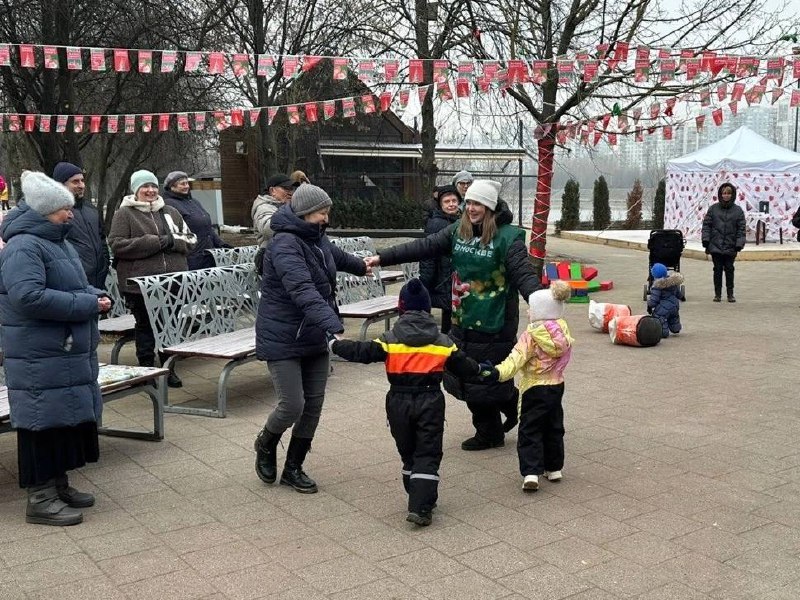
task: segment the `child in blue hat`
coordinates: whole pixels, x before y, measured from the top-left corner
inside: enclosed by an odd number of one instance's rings
[[[659,319],[662,325],[662,338],[669,337],[670,333],[676,334],[680,332],[682,327],[679,314],[681,293],[680,289],[684,280],[682,274],[678,272],[669,273],[666,266],[660,263],[654,263],[651,268],[651,273],[653,280],[648,298],[648,312]]]

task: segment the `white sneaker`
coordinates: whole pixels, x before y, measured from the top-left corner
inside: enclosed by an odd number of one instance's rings
[[[522,487],[523,491],[527,491],[530,492],[538,490],[539,486],[538,475],[526,475],[524,478]]]
[[[560,481],[562,478],[562,472],[559,470],[555,471],[546,471],[544,472],[544,476],[550,481]]]

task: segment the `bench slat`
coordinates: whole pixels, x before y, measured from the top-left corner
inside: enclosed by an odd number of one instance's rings
[[[100,333],[108,334],[112,333],[119,334],[126,333],[135,329],[135,319],[133,315],[128,314],[122,316],[105,319],[101,319],[98,323]]]
[[[398,296],[382,296],[348,304],[343,304],[339,306],[340,315],[345,318],[363,318],[376,317],[385,314],[389,314],[397,311]]]
[[[251,327],[224,334],[219,334],[209,338],[182,343],[165,348],[164,352],[181,356],[200,356],[214,358],[224,358],[231,359],[240,358],[252,354],[255,350],[255,328]]]

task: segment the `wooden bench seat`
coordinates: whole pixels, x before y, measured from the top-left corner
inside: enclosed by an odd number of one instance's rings
[[[119,364],[119,355],[123,346],[127,343],[134,341],[135,335],[135,320],[132,314],[125,314],[123,315],[99,320],[98,325],[101,334],[108,335],[117,336],[112,348],[110,360],[111,364]]]
[[[362,340],[366,339],[367,331],[370,324],[383,320],[386,322],[386,330],[388,330],[390,325],[390,319],[398,315],[398,296],[382,296],[345,304],[339,305],[340,316],[344,318],[355,318],[364,319],[360,331],[359,338]]]
[[[98,422],[98,432],[104,435],[156,441],[162,440],[164,436],[164,426],[163,417],[164,407],[167,403],[167,392],[166,377],[169,371],[163,368],[137,367],[101,364],[98,380],[104,404],[114,400],[142,393],[146,394],[153,403],[153,431],[145,431],[103,427],[102,420]],[[11,431],[8,388],[3,385],[0,389],[0,432]]]

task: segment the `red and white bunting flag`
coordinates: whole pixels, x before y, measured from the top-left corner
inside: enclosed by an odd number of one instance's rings
[[[605,113],[602,117],[601,122],[602,120],[602,123],[603,129],[607,129],[610,122],[611,118],[612,115],[609,113]]]
[[[794,89],[791,94],[790,103],[790,107],[796,107],[800,106],[800,90]]]
[[[736,82],[733,86],[731,94],[731,101],[737,102],[741,100],[743,96],[745,89],[745,84],[741,82]]]
[[[587,121],[585,121],[587,129],[589,132],[593,132],[595,130],[597,122],[595,119],[591,119]]]
[[[209,74],[222,74],[225,69],[225,55],[221,52],[212,52],[207,55],[208,57],[208,66],[207,70]]]
[[[349,62],[347,58],[342,58],[338,57],[333,59],[333,80],[345,80],[347,76]]]
[[[638,61],[645,60],[649,61],[650,53],[650,47],[643,45],[639,45],[636,49],[636,60]]]
[[[718,76],[720,72],[728,66],[728,58],[725,56],[717,56],[712,59],[711,64],[710,71],[713,77]]]
[[[255,126],[258,122],[261,112],[261,108],[253,108],[255,109],[250,109],[249,114],[249,120],[250,126]]]
[[[442,101],[447,101],[453,99],[453,94],[448,81],[443,81],[445,82],[433,84],[436,90],[436,96]]]
[[[779,86],[782,82],[784,77],[785,61],[784,57],[769,57],[767,60],[767,72],[766,77],[775,80]]]
[[[558,74],[558,82],[562,84],[568,84],[572,82],[573,74],[573,61],[568,59],[561,59],[556,61],[557,70]]]
[[[196,52],[187,52],[185,55],[185,66],[184,68],[186,72],[195,72],[199,70],[202,58],[202,53],[194,51]]]
[[[386,112],[390,110],[391,106],[392,96],[392,92],[385,91],[381,93],[379,98],[380,102],[380,112]]]
[[[470,83],[469,79],[462,77],[458,77],[456,80],[456,97],[461,98],[469,97],[470,93]]]
[[[669,117],[672,117],[675,105],[676,105],[677,99],[676,97],[671,97],[667,99],[664,114]]]
[[[601,131],[596,131],[594,132],[593,141],[593,145],[596,146],[602,138],[603,134]]]
[[[663,127],[663,139],[668,140],[672,140],[673,138],[673,128],[671,125],[667,125]]]
[[[729,108],[732,114],[735,116],[738,114],[738,103],[737,101],[733,101],[729,103]]]
[[[257,76],[271,78],[275,73],[274,60],[272,56],[264,54],[259,54],[257,60]]]
[[[634,110],[633,115],[634,124],[637,126],[642,114],[642,108],[637,106]]]
[[[410,97],[410,90],[406,89],[401,89],[398,94],[399,104],[401,108],[405,108],[408,104]]]
[[[361,95],[360,101],[361,99],[362,109],[365,114],[373,114],[376,110],[375,105],[374,98],[372,94]]]
[[[204,131],[206,126],[206,112],[195,112],[193,116],[194,118],[194,129],[197,131]]]
[[[530,79],[527,64],[524,60],[509,60],[507,68],[507,81],[509,85],[520,84],[528,82]]]
[[[720,82],[717,87],[716,91],[717,97],[720,102],[725,100],[727,97],[727,82]]]
[[[150,133],[152,130],[153,114],[145,114],[141,116],[141,121],[142,131],[145,133]]]
[[[222,131],[230,127],[230,114],[226,111],[214,111],[212,114],[215,120],[215,126],[218,131]]]
[[[399,70],[399,61],[395,60],[387,60],[383,62],[384,78],[385,82],[393,82],[396,80]]]
[[[368,83],[373,81],[375,77],[375,69],[376,65],[375,61],[370,59],[371,60],[362,60],[357,63],[357,78],[363,82]]]
[[[800,58],[795,58],[793,62],[793,74],[792,79],[796,80],[800,79]],[[1,66],[3,64],[1,63],[0,63]]]
[[[243,127],[244,123],[244,116],[242,108],[237,108],[230,111],[230,120],[231,126],[236,127]]]
[[[671,54],[672,52],[671,48],[659,48],[658,51],[658,58],[659,60],[663,60],[671,58]]]
[[[423,104],[429,93],[431,85],[422,86],[418,87],[418,98],[421,106]]]
[[[113,58],[114,70],[117,72],[126,72],[130,71],[131,66],[128,49],[124,49],[118,48],[113,50]]]
[[[499,68],[499,64],[495,61],[486,61],[482,63],[482,74],[485,79],[490,83],[495,81],[498,75]]]
[[[647,81],[649,76],[650,70],[650,64],[648,59],[641,60],[637,59],[635,62],[635,82],[643,82]]]
[[[101,125],[101,121],[102,117],[101,115],[90,115],[90,133],[99,133]]]
[[[302,57],[302,62],[301,71],[306,72],[312,70],[315,66],[321,62],[322,57],[313,55],[306,55]]]
[[[433,81],[437,83],[441,83],[446,81],[449,75],[449,70],[450,64],[448,60],[434,60],[432,69],[433,77]]]
[[[774,105],[777,101],[784,93],[784,89],[781,87],[776,87],[772,89],[771,100],[771,104]]]
[[[67,68],[70,70],[80,70],[83,68],[82,59],[82,55],[81,48],[77,47],[66,47]]]
[[[179,113],[176,118],[176,124],[178,132],[186,132],[190,130],[189,117],[188,113]]]
[[[299,66],[299,60],[297,56],[283,56],[283,78],[293,78],[297,75],[297,71]]]
[[[92,71],[106,71],[107,69],[105,53],[104,49],[100,48],[90,48],[90,63]]]
[[[610,49],[610,44],[606,43],[596,45],[597,58],[600,60],[604,60],[608,53],[609,47]]]
[[[342,99],[342,106],[343,116],[346,118],[356,118],[355,101],[353,97]]]
[[[45,69],[58,69],[60,65],[58,53],[58,49],[54,46],[43,46],[43,60]]]
[[[318,104],[315,102],[312,102],[304,104],[305,117],[307,122],[312,123],[318,121]]]
[[[612,146],[616,146],[618,142],[618,137],[616,132],[608,132],[607,135],[607,139],[608,143]]]
[[[8,117],[8,125],[9,131],[14,132],[18,132],[20,129],[20,116],[17,114],[9,114]]]
[[[10,48],[8,44],[0,44],[0,66],[11,66]]]
[[[300,123],[300,118],[299,109],[297,105],[290,105],[286,107],[288,118],[289,124],[296,125]]]
[[[709,89],[705,88],[700,91],[700,102],[702,107],[706,107],[710,105],[711,101],[711,93]]]
[[[267,115],[268,119],[267,120],[269,126],[273,123],[274,119],[278,112],[279,107],[268,107],[267,110]]]
[[[671,58],[667,58],[660,61],[660,82],[666,82],[671,81],[675,79],[675,75],[677,68],[677,61]]]
[[[82,115],[74,115],[73,118],[73,129],[74,133],[80,134],[84,131],[85,121],[85,117]]]
[[[621,114],[618,116],[617,127],[621,132],[627,132],[628,126],[628,120],[626,115]]]
[[[559,129],[557,132],[556,137],[558,144],[562,146],[566,144],[567,140],[567,130],[565,129]]]
[[[693,80],[698,77],[701,71],[701,58],[687,58],[684,63],[686,70],[686,80]]]
[[[34,131],[36,124],[36,114],[26,114],[24,116],[23,125],[24,131],[29,133]]]
[[[167,131],[169,129],[170,119],[171,114],[158,114],[158,131],[161,132]]]
[[[541,85],[547,81],[548,70],[550,62],[546,60],[534,60],[531,64],[531,74],[530,79],[534,84]]]
[[[408,81],[413,84],[422,83],[424,79],[423,61],[418,59],[410,59],[408,62]]]
[[[20,66],[26,68],[36,68],[36,63],[34,45],[24,44],[19,45]]]
[[[716,126],[720,126],[723,122],[723,112],[721,108],[717,108],[711,111],[712,118]]]
[[[696,129],[699,131],[703,130],[704,126],[705,116],[706,115],[702,114],[695,117],[695,121]]]
[[[109,115],[106,117],[107,129],[108,133],[114,134],[118,133],[119,127],[119,115]]]
[[[585,60],[583,68],[583,80],[585,83],[589,83],[597,79],[598,74],[599,70],[599,61],[595,60]]]
[[[160,69],[161,73],[169,73],[174,71],[177,60],[177,51],[161,51],[161,64]]]
[[[68,115],[58,115],[56,118],[56,132],[61,133],[65,132],[67,127]]]
[[[701,62],[700,68],[702,72],[710,72],[712,68],[713,62],[717,55],[717,53],[713,51],[703,51],[700,58]]]
[[[148,74],[152,73],[153,59],[153,55],[152,51],[148,50],[140,50],[138,53],[138,58],[137,63],[139,72]]]
[[[615,67],[617,63],[624,63],[628,60],[629,47],[629,43],[622,41],[617,41],[615,44],[613,61]],[[613,65],[611,68],[614,69]]]
[[[244,53],[235,53],[232,58],[232,69],[234,76],[239,77],[247,76],[249,71],[249,55]]]
[[[650,117],[651,119],[655,119],[659,116],[660,112],[660,103],[658,102],[653,102],[650,106],[649,111]]]
[[[125,115],[124,124],[124,133],[135,133],[135,115],[130,115]]]
[[[335,117],[336,113],[336,104],[335,100],[327,100],[323,102],[323,116],[324,120],[328,120]]]

